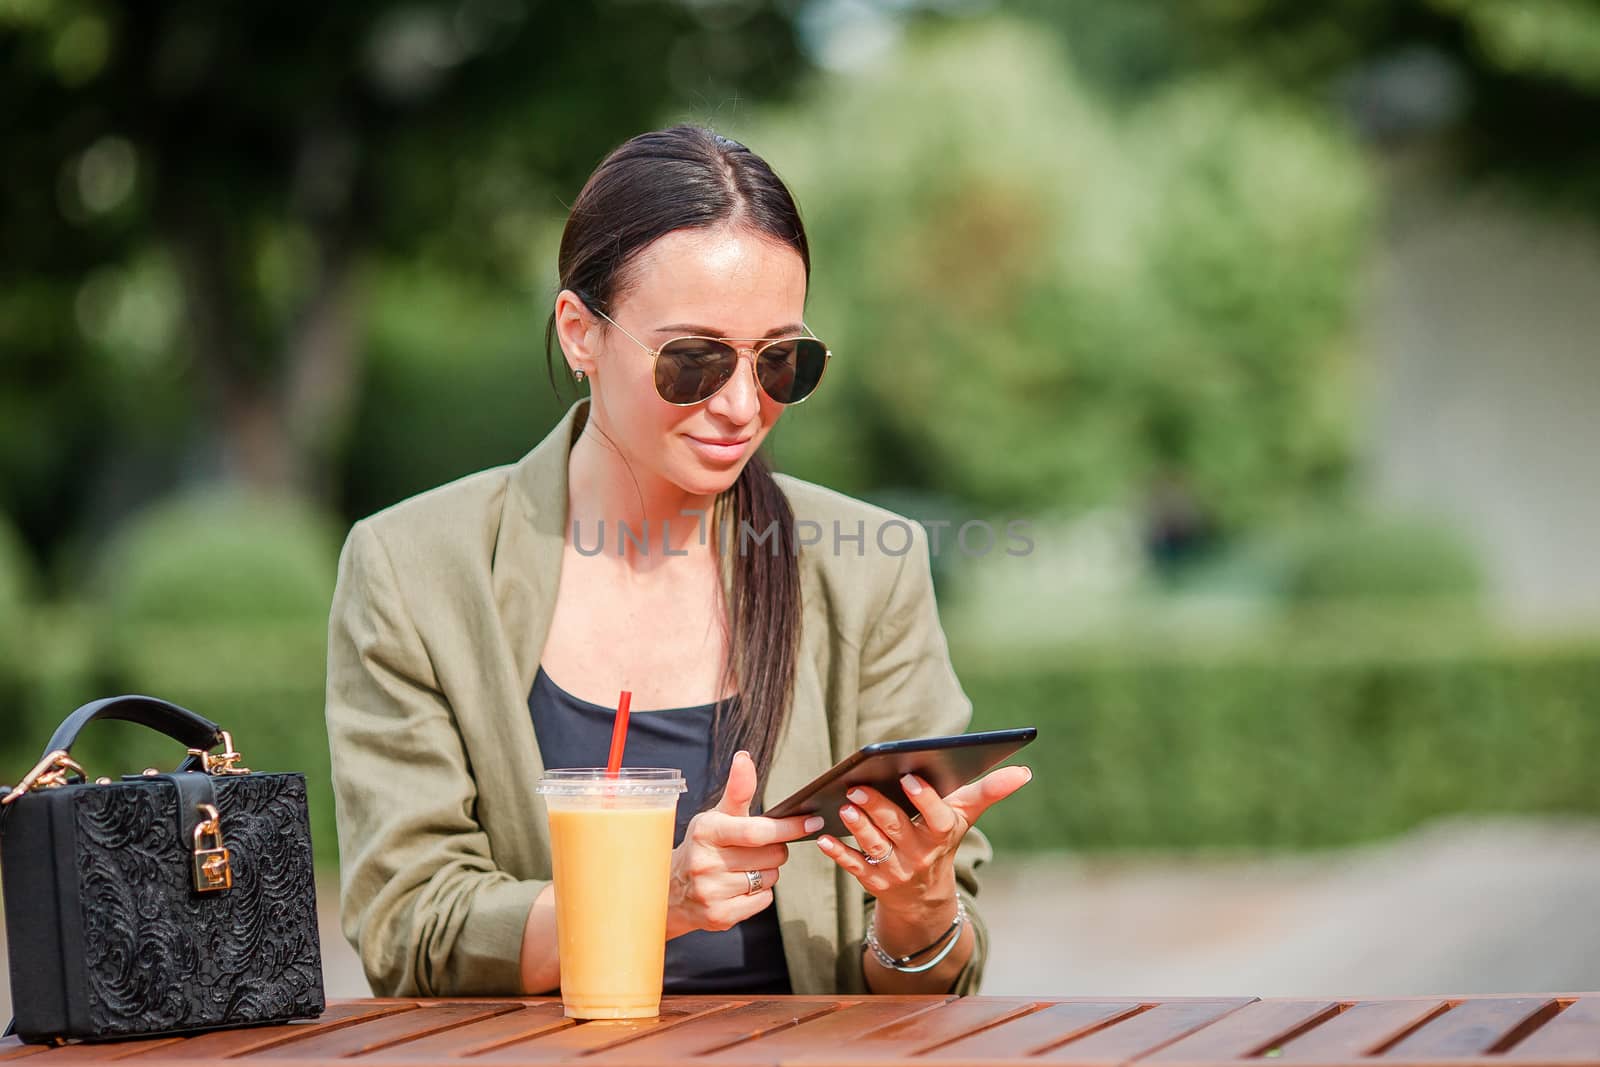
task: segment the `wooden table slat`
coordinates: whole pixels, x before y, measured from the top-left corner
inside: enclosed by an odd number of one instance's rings
[[[1600,1067],[1600,992],[1368,1000],[1216,998],[1042,997],[668,997],[659,1018],[610,1022],[566,1020],[557,998],[371,999],[333,1002],[320,1020],[178,1037],[53,1047],[0,1039],[0,1058],[32,1067],[117,1063],[137,1067],[239,1067],[241,1061],[270,1060],[278,1067],[311,1067],[343,1061],[359,1067],[511,1067],[523,1064],[582,1064],[597,1067],[690,1067],[700,1059],[722,1067],[910,1067],[924,1062],[989,1067],[1050,1062],[1092,1067],[1266,1067],[1277,1059],[1302,1067],[1419,1067],[1484,1067],[1507,1060],[1522,1067]]]
[[[912,998],[869,998],[776,1032],[769,1032],[739,1043],[727,1046],[700,1058],[715,1063],[776,1063],[822,1049],[848,1048],[865,1034],[952,1002],[956,998],[935,996]]]
[[[0,1061],[20,1058],[37,1054],[46,1050],[48,1046],[23,1043],[19,1037],[13,1036],[0,1038]]]
[[[522,1006],[515,1002],[444,1002],[420,1006],[414,1010],[385,1015],[250,1054],[252,1060],[324,1061],[368,1052],[413,1040],[483,1019],[519,1010]]]
[[[293,1040],[376,1016],[411,1009],[413,1004],[377,1003],[368,1000],[332,1004],[316,1019],[278,1025],[214,1031],[185,1038],[159,1038],[142,1041],[68,1046],[103,1049],[101,1053],[89,1056],[95,1060],[109,1060],[153,1054],[164,1060],[219,1059]],[[50,1051],[52,1046],[22,1044],[17,1037],[0,1039],[0,1060],[13,1059]],[[59,1054],[52,1062],[60,1062]]]
[[[38,1056],[30,1057],[28,1063],[35,1064],[97,1063],[123,1059],[178,1044],[186,1039],[179,1037],[158,1037],[154,1038],[110,1042],[78,1043],[49,1048]]]
[[[789,1063],[837,1062],[863,1063],[908,1058],[985,1029],[1007,1019],[1033,1011],[1039,1002],[1028,998],[962,998],[903,1018],[857,1036],[846,1048],[819,1049],[792,1057]]]
[[[1523,1028],[1556,1011],[1558,1006],[1554,999],[1541,997],[1488,1000],[1466,1000],[1433,1018],[1383,1052],[1383,1058],[1390,1060],[1450,1058],[1483,1055],[1502,1048]]]
[[[1088,1033],[1097,1028],[1145,1010],[1145,1003],[1136,1001],[1084,1002],[1053,1004],[1003,1022],[990,1028],[935,1048],[926,1053],[926,1058],[939,1061],[1008,1058],[1021,1057],[1059,1045]]]
[[[1120,1065],[1155,1052],[1207,1025],[1253,1002],[1254,998],[1229,998],[1223,999],[1159,1004],[1126,1020],[1095,1031],[1080,1039],[1068,1042],[1042,1053],[1042,1058],[1055,1062]]]
[[[277,1025],[216,1031],[187,1037],[175,1044],[156,1046],[135,1054],[165,1061],[210,1061],[257,1053],[384,1016],[415,1010],[413,1003],[346,1002],[330,1004],[317,1019]]]
[[[1154,1052],[1141,1061],[1148,1063],[1208,1063],[1249,1058],[1269,1049],[1291,1036],[1337,1014],[1341,1007],[1340,1002],[1325,1000],[1271,1000],[1251,1003],[1209,1025]]]
[[[1349,1006],[1342,1012],[1303,1034],[1282,1042],[1277,1059],[1282,1062],[1327,1061],[1361,1057],[1390,1044],[1448,1007],[1445,1000],[1414,999],[1393,1001],[1362,1001]]]
[[[655,1018],[598,1022],[578,1022],[572,1026],[544,1031],[524,1040],[501,1046],[471,1058],[471,1063],[500,1065],[562,1062],[599,1052],[715,1014],[736,1009],[746,1001],[712,998],[675,998],[663,1002],[660,1016]]]
[[[1505,1058],[1522,1061],[1544,1059],[1585,1058],[1591,1061],[1600,1061],[1600,997],[1583,997],[1575,1000],[1557,1015],[1505,1052]]]
[[[576,1021],[565,1018],[562,1004],[558,999],[538,1003],[525,1004],[517,1010],[492,1016],[363,1054],[358,1058],[362,1064],[393,1064],[437,1062],[476,1056],[552,1031],[572,1026]]]
[[[786,1029],[808,1020],[849,1006],[854,1000],[834,998],[779,997],[756,999],[731,1010],[709,1013],[667,1030],[585,1056],[585,1063],[676,1063],[772,1032]]]

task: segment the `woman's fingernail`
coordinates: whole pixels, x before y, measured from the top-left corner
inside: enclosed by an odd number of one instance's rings
[[[916,796],[924,789],[922,785],[912,774],[907,774],[902,777],[901,782],[902,786],[908,795]]]
[[[846,795],[849,799],[857,804],[863,804],[867,801],[867,797],[863,790],[856,788],[848,791]]]
[[[1025,772],[1027,776],[1027,781],[1031,781],[1033,776],[1031,768],[1024,768]]]
[[[852,805],[845,805],[840,808],[841,817],[846,821],[854,823],[859,816],[859,812]]]
[[[804,828],[807,833],[813,833],[821,829],[824,825],[824,819],[814,816],[807,819],[804,824]]]
[[[837,846],[833,839],[825,836],[818,839],[818,846],[825,852],[832,853]]]

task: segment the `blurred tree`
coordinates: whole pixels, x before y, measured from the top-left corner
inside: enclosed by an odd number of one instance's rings
[[[1135,97],[1201,69],[1223,67],[1252,72],[1275,91],[1296,90],[1321,101],[1339,97],[1369,134],[1380,140],[1423,134],[1445,134],[1467,174],[1505,176],[1591,212],[1600,212],[1600,141],[1592,133],[1600,124],[1600,4],[1593,0],[1345,0],[1337,4],[1309,4],[1299,0],[1189,0],[1178,5],[1153,0],[1007,0],[1007,6],[1060,28],[1089,78],[1119,98]]]
[[[656,121],[665,109],[782,92],[804,65],[783,0],[653,0],[539,3],[522,0],[408,0],[220,5],[192,0],[0,0],[0,225],[5,247],[0,274],[0,498],[36,543],[48,544],[87,512],[120,510],[146,494],[129,483],[169,481],[172,466],[261,488],[318,490],[347,426],[359,376],[363,269],[384,260],[524,290],[530,283],[530,221],[550,214],[609,146]],[[99,468],[102,499],[90,505],[84,486]]]
[[[918,31],[895,56],[736,131],[778,163],[806,210],[815,257],[810,323],[836,351],[823,397],[784,417],[774,444],[784,468],[854,493],[893,485],[945,493],[989,512],[1139,504],[1151,485],[1179,482],[1206,516],[1232,525],[1340,484],[1351,456],[1347,345],[1367,227],[1367,176],[1354,143],[1328,117],[1228,78],[1191,78],[1114,115],[1081,84],[1052,41],[1030,23],[1001,19]]]

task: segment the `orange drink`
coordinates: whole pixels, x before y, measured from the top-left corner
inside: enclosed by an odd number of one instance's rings
[[[657,1016],[662,992],[668,888],[677,798],[686,786],[677,769],[623,768],[611,779],[604,768],[548,771],[537,787],[549,810],[562,998],[567,1017],[589,1019],[619,1019]]]

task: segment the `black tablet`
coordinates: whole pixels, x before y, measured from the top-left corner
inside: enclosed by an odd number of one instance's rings
[[[1030,727],[947,736],[882,742],[865,746],[763,814],[775,818],[816,813],[826,820],[820,831],[844,838],[853,834],[838,815],[848,789],[858,785],[872,786],[914,817],[918,811],[899,785],[901,776],[910,772],[928,783],[942,797],[983,775],[1036,738],[1036,728]]]

